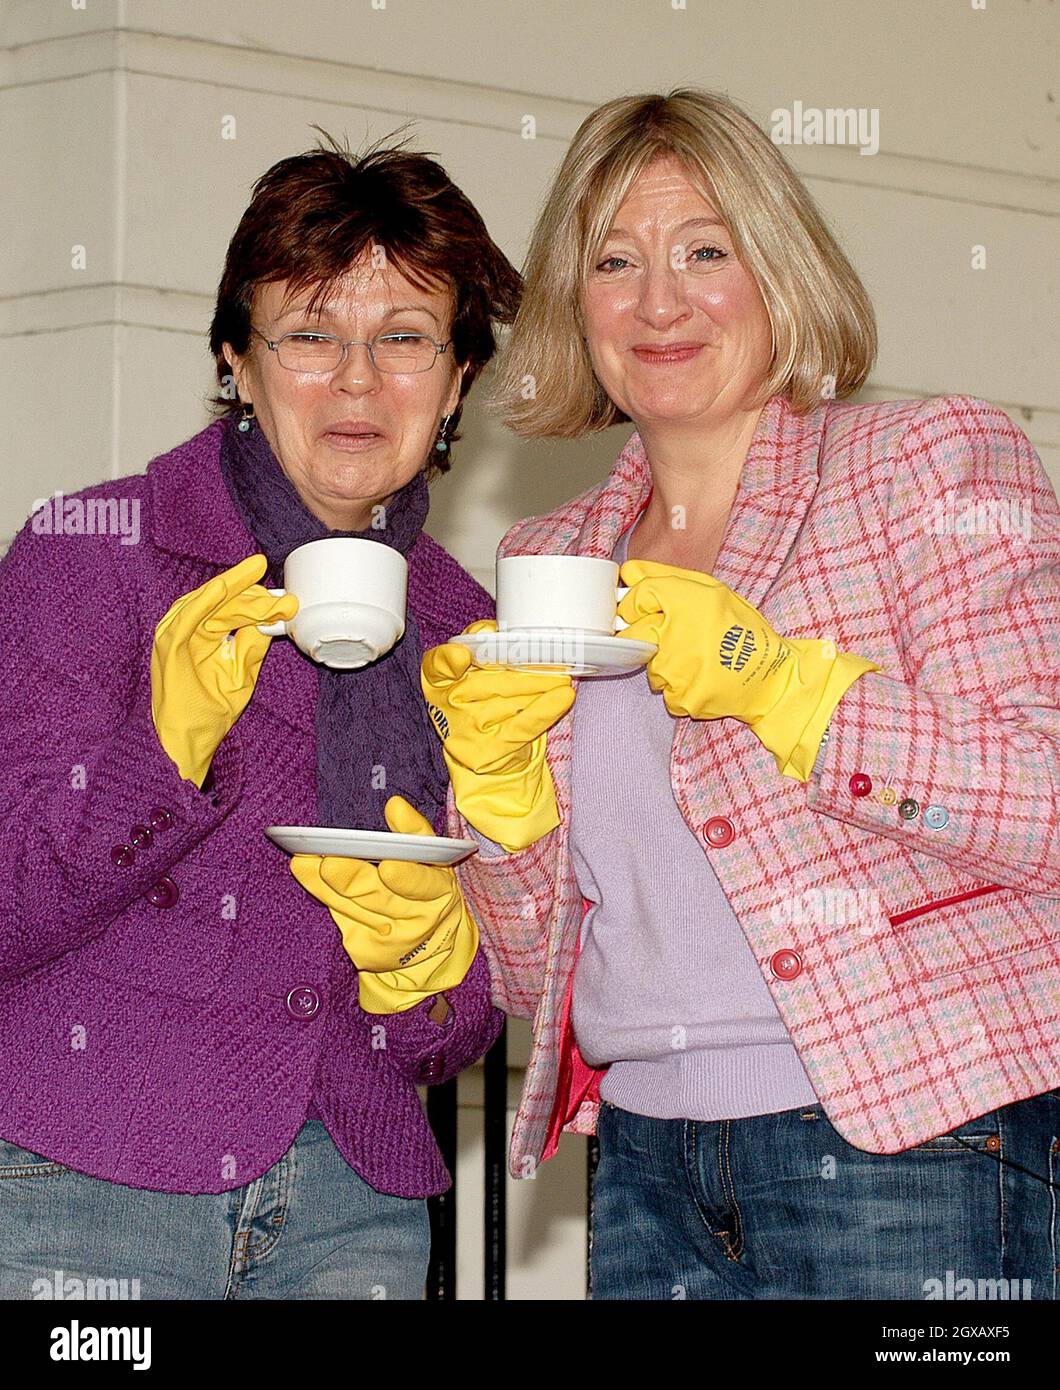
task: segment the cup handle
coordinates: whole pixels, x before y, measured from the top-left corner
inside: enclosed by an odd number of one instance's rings
[[[288,626],[286,620],[279,620],[278,622],[269,624],[257,624],[257,629],[261,634],[271,637],[288,636]],[[270,588],[267,592],[276,597],[284,597],[288,591],[283,588]]]
[[[616,614],[614,631],[617,633],[628,627],[628,623]],[[616,601],[619,602],[624,598],[629,591],[628,587],[619,585],[616,590]]]

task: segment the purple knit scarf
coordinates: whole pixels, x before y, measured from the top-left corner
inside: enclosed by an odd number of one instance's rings
[[[317,802],[319,824],[326,826],[385,830],[384,804],[390,795],[400,794],[438,827],[443,819],[448,780],[439,741],[430,725],[420,686],[421,641],[414,612],[408,607],[404,635],[390,651],[364,668],[343,672],[320,665],[316,720]],[[423,527],[429,510],[428,484],[422,471],[398,491],[385,506],[385,528],[356,531],[330,530],[308,510],[284,472],[256,420],[245,434],[238,429],[237,411],[226,418],[220,453],[221,471],[234,504],[270,564],[264,582],[269,587],[282,587],[284,560],[299,545],[330,536],[349,536],[387,544],[408,557]]]

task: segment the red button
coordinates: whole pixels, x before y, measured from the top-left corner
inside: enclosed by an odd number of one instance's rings
[[[870,777],[863,773],[859,772],[852,775],[849,781],[849,785],[850,791],[853,796],[858,798],[867,796],[871,793],[872,787],[872,782]]]
[[[787,980],[795,979],[802,971],[802,962],[798,953],[790,949],[784,949],[774,953],[770,960],[770,967],[775,977]]]
[[[730,844],[735,838],[735,830],[732,822],[726,817],[712,817],[705,824],[703,828],[707,840],[712,847],[724,847]]]

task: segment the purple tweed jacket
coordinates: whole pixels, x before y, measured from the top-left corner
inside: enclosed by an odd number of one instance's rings
[[[214,423],[136,475],[91,487],[73,499],[102,509],[111,498],[139,504],[140,538],[132,545],[113,534],[46,534],[28,521],[0,564],[0,980],[0,1136],[80,1172],[144,1189],[215,1194],[255,1180],[285,1153],[314,1104],[345,1160],[377,1190],[411,1198],[445,1191],[450,1182],[415,1087],[445,1081],[483,1055],[499,1032],[503,1016],[491,1005],[489,968],[480,950],[464,983],[447,994],[452,1012],[444,1026],[429,1021],[430,1002],[397,1016],[368,1016],[358,1006],[357,977],[329,914],[291,876],[288,857],[262,834],[266,824],[314,824],[316,668],[288,641],[272,643],[250,704],[218,750],[210,796],[181,778],[158,742],[150,715],[150,659],[155,626],[174,600],[257,549],[232,505],[219,470],[220,421]],[[409,601],[426,648],[493,611],[492,600],[435,541],[423,534],[410,554]],[[111,851],[136,837],[143,843],[120,865]]]

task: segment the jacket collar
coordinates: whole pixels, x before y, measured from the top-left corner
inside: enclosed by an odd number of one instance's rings
[[[713,574],[753,605],[759,603],[776,577],[796,537],[818,483],[819,457],[827,412],[824,402],[805,414],[797,415],[785,398],[774,396],[765,404],[752,437]],[[652,489],[651,468],[638,433],[631,435],[573,539],[570,552],[610,558],[620,535],[631,525],[646,504]]]
[[[242,521],[230,497],[220,470],[220,447],[224,420],[216,420],[192,438],[152,460],[147,467],[151,504],[150,526],[153,543],[169,552],[203,561],[227,569],[258,550],[257,541]]]

